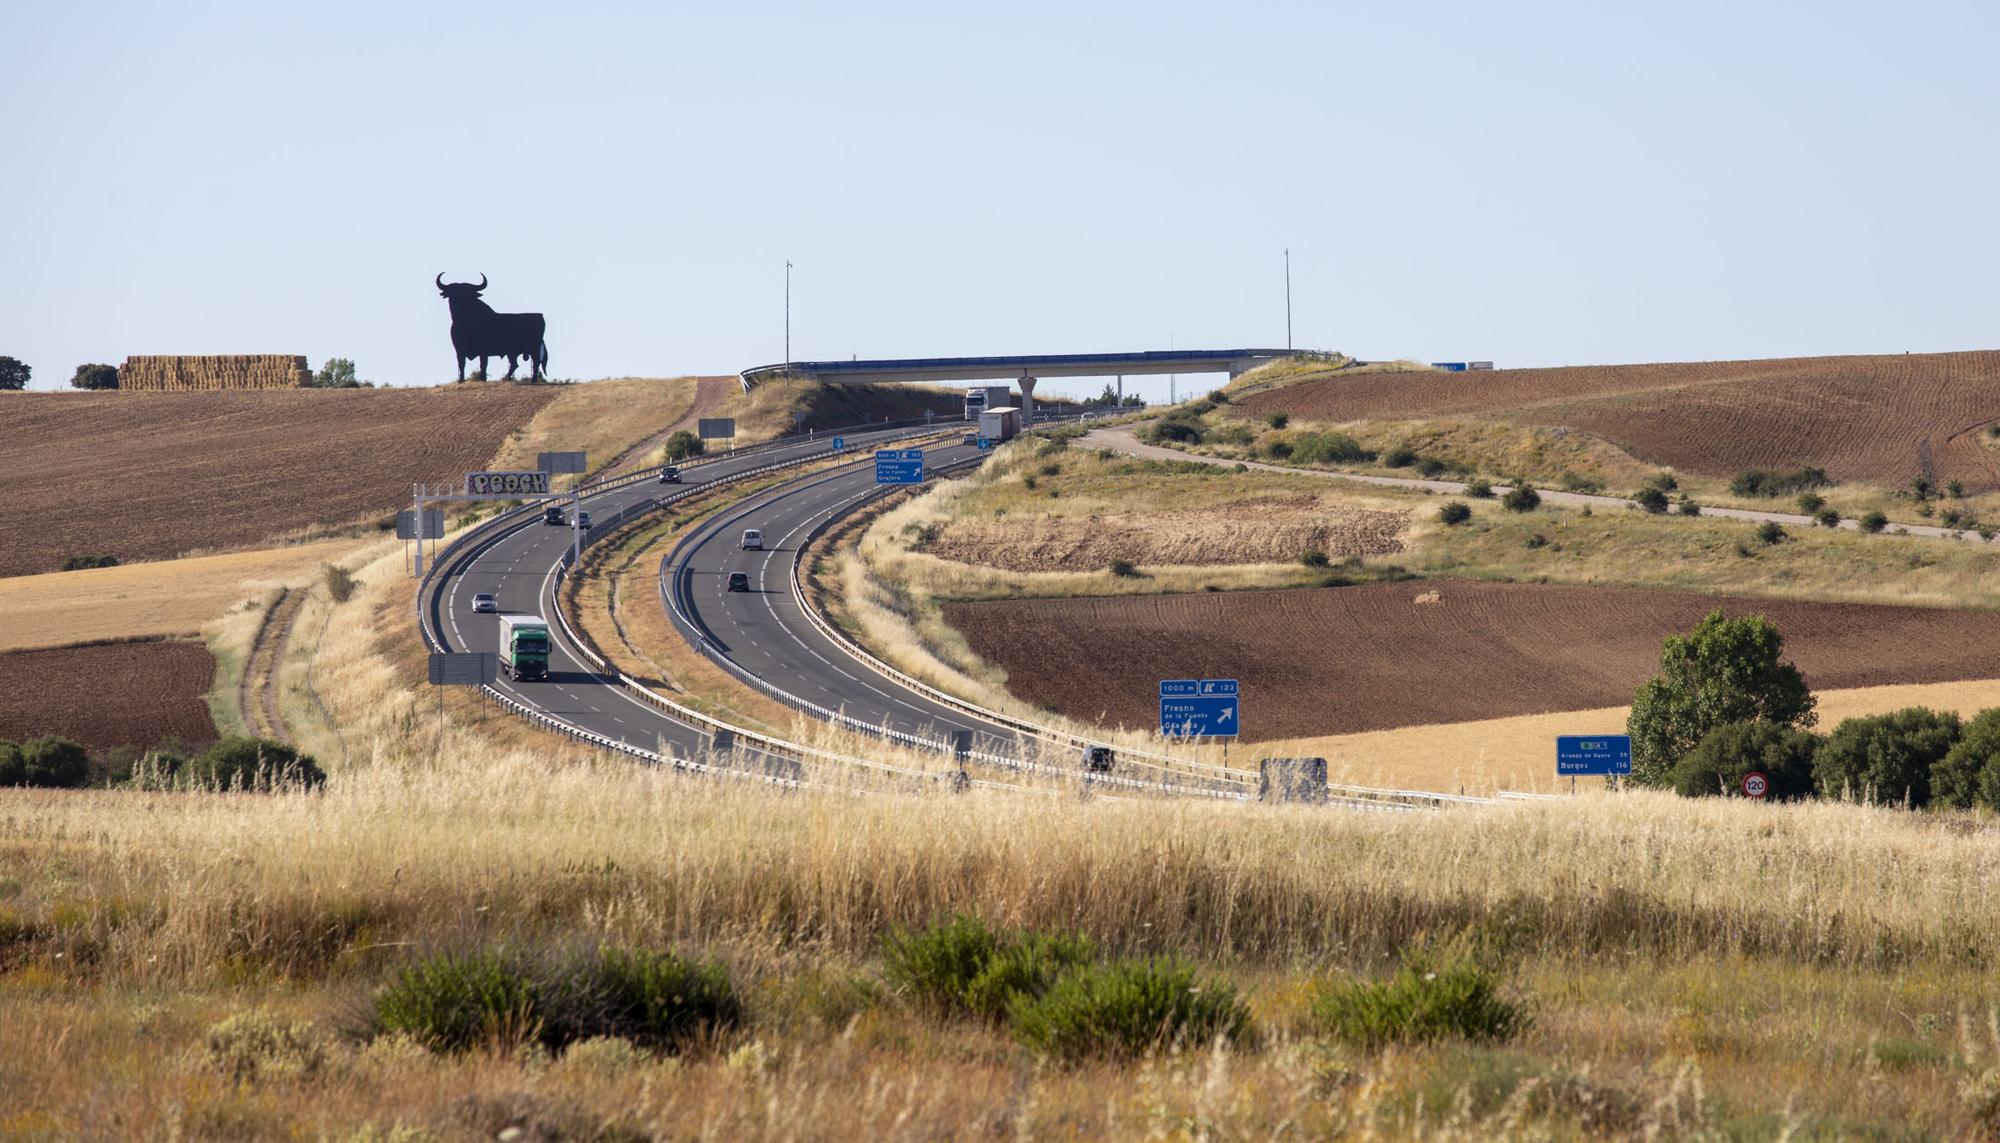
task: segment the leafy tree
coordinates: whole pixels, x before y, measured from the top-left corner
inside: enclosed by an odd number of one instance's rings
[[[7,356],[0,356],[0,391],[12,390],[17,391],[25,388],[31,376],[31,367],[15,358]]]
[[[81,390],[104,390],[115,389],[119,387],[118,371],[116,367],[108,364],[84,364],[78,366],[70,382],[73,388]]]
[[[1635,495],[1634,500],[1636,504],[1650,514],[1665,514],[1669,507],[1669,499],[1662,488],[1650,485],[1639,490]]]
[[[1645,683],[1636,694],[1627,727],[1633,739],[1633,780],[1643,785],[1664,786],[1671,781],[1671,769],[1715,728],[1738,721],[1766,721],[1780,726],[1809,727],[1816,723],[1815,702],[1797,668],[1780,660],[1783,638],[1775,627],[1759,615],[1730,619],[1719,610],[1710,613],[1690,634],[1665,639],[1660,674]]]
[[[30,787],[71,788],[82,786],[88,777],[88,756],[83,746],[69,739],[52,736],[45,736],[21,744],[20,751],[25,783]]]
[[[1819,735],[1770,722],[1746,721],[1718,726],[1671,769],[1671,785],[1680,795],[1690,797],[1739,794],[1743,777],[1752,771],[1761,772],[1769,779],[1768,799],[1789,800],[1808,798],[1814,793],[1813,766],[1815,755],[1823,740]]]
[[[1888,523],[1886,515],[1879,511],[1870,511],[1862,516],[1859,521],[1859,526],[1862,531],[1873,534],[1882,532]]]
[[[328,358],[313,376],[313,387],[327,389],[360,388],[363,384],[358,378],[355,364],[351,359],[337,358]]]
[[[672,433],[667,439],[664,446],[666,463],[673,463],[705,452],[705,443],[693,433],[683,429]]]
[[[1958,740],[1931,769],[1933,801],[1961,808],[1979,805],[2000,809],[2000,708],[1985,710],[1965,724]]]
[[[1933,793],[1932,772],[1960,738],[1961,724],[1958,714],[1915,707],[1878,716],[1848,719],[1835,728],[1816,757],[1814,775],[1820,794],[1831,797],[1849,796],[1883,802],[1907,802],[1913,809],[1930,803]]]
[[[19,746],[11,741],[0,740],[0,788],[20,786],[25,783],[25,767]]]
[[[284,743],[262,739],[231,736],[222,739],[188,764],[187,771],[195,782],[224,789],[264,790],[291,785],[317,786],[324,782],[325,776],[311,755],[303,755]]]

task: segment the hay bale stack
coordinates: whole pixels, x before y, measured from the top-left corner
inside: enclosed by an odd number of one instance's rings
[[[305,356],[267,354],[263,355],[168,355],[128,356],[119,373],[120,388],[128,390],[179,391],[292,388],[309,386],[312,377]]]

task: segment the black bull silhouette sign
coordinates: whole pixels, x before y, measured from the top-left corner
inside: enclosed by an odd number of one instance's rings
[[[545,338],[546,321],[541,313],[504,314],[495,312],[480,296],[489,283],[482,272],[480,283],[445,283],[440,272],[435,281],[441,295],[447,299],[452,319],[451,337],[457,359],[458,381],[464,382],[467,359],[478,359],[478,377],[486,379],[488,357],[506,357],[508,362],[507,378],[513,379],[520,357],[529,360],[532,380],[542,381],[548,360]]]

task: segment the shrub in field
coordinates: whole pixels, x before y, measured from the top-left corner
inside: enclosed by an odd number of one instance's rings
[[[1472,514],[1470,506],[1461,501],[1449,501],[1440,507],[1438,514],[1438,520],[1447,526],[1460,524],[1469,520]]]
[[[1265,454],[1272,458],[1281,460],[1291,458],[1294,453],[1294,447],[1291,442],[1283,440],[1275,440],[1267,444],[1264,448]]]
[[[1633,780],[1643,785],[1668,786],[1672,767],[1718,726],[1745,721],[1764,721],[1782,726],[1809,727],[1816,721],[1815,702],[1797,668],[1781,660],[1783,638],[1774,626],[1760,616],[1730,619],[1719,610],[1710,613],[1688,636],[1669,636],[1664,643],[1660,672],[1637,691],[1627,724],[1633,740]]]
[[[1087,1057],[1130,1058],[1158,1048],[1205,1045],[1218,1037],[1242,1043],[1250,1033],[1249,1010],[1229,983],[1198,978],[1192,966],[1176,961],[1123,961],[1075,969],[1063,976],[1041,998],[1018,997],[1010,1010],[1018,1038],[1035,1051],[1054,1059],[1073,1060]]]
[[[81,390],[109,390],[118,388],[118,371],[116,367],[108,364],[84,364],[78,366],[70,383],[72,387]]]
[[[1375,1049],[1392,1043],[1416,1043],[1448,1038],[1507,1040],[1525,1028],[1531,1020],[1523,1006],[1502,996],[1498,975],[1465,956],[1441,959],[1421,950],[1406,957],[1396,973],[1386,981],[1339,982],[1322,988],[1309,1007],[1311,1021],[1321,1030],[1346,1043]]]
[[[1783,801],[1812,797],[1814,790],[1813,762],[1823,738],[1810,732],[1759,720],[1720,725],[1702,738],[1701,742],[1671,769],[1671,786],[1684,797],[1739,795],[1743,777],[1752,771],[1764,773],[1769,781],[1767,799]]]
[[[1767,521],[1759,525],[1756,531],[1757,538],[1765,545],[1775,545],[1781,543],[1788,537],[1781,525],[1774,521]]]
[[[1904,803],[1918,809],[1930,803],[1933,794],[1932,769],[1946,757],[1959,738],[1962,725],[1957,714],[1915,707],[1882,715],[1847,719],[1834,729],[1815,756],[1814,779],[1818,791],[1826,797],[1849,797],[1883,803]]]
[[[304,1077],[318,1072],[326,1063],[326,1048],[311,1022],[293,1022],[261,1009],[236,1014],[210,1027],[205,1038],[209,1064],[227,1078],[240,1083],[275,1077]]]
[[[1108,569],[1113,576],[1124,578],[1138,578],[1141,574],[1133,563],[1123,559],[1113,559],[1110,563]]]
[[[1932,769],[1933,798],[1935,802],[1961,808],[1979,805],[2000,809],[2000,708],[1984,710],[1964,725],[1958,739]]]
[[[1842,519],[1837,510],[1830,508],[1824,508],[1817,513],[1814,518],[1817,525],[1824,528],[1832,529],[1837,528]]]
[[[0,391],[17,391],[24,390],[31,377],[31,367],[11,356],[0,356]]]
[[[1477,499],[1491,499],[1494,495],[1493,488],[1491,482],[1483,478],[1479,478],[1468,482],[1465,494],[1469,497]]]
[[[62,571],[84,570],[119,566],[119,561],[115,556],[99,554],[68,557],[62,567]]]
[[[1682,516],[1695,517],[1700,515],[1702,510],[1700,504],[1684,493],[1677,502],[1677,510]]]
[[[1267,419],[1268,426],[1274,430],[1283,430],[1289,425],[1289,416],[1281,411],[1270,415]]]
[[[1920,502],[1927,501],[1935,496],[1937,491],[1935,483],[1926,477],[1920,476],[1912,480],[1911,487],[1911,495]]]
[[[1166,418],[1153,423],[1146,431],[1147,438],[1152,443],[1158,444],[1170,442],[1197,444],[1201,442],[1204,434],[1201,425],[1196,421],[1190,419]]]
[[[664,457],[666,463],[672,463],[705,453],[705,442],[695,434],[684,429],[671,433],[664,443]]]
[[[1508,510],[1516,512],[1527,512],[1535,509],[1541,504],[1541,497],[1533,487],[1523,483],[1511,489],[1502,499],[1502,503]]]
[[[445,954],[406,968],[377,995],[373,1009],[376,1034],[401,1033],[436,1051],[460,1052],[486,1046],[511,1049],[539,1038],[544,1020],[539,1005],[540,988],[528,972],[511,958],[491,952],[464,956]]]
[[[1733,478],[1730,487],[1733,495],[1775,497],[1807,491],[1827,486],[1833,483],[1822,468],[1803,467],[1788,473],[1777,473],[1760,470],[1753,470],[1742,473]]]
[[[350,599],[357,584],[352,575],[345,568],[329,564],[324,568],[324,580],[329,596],[336,602],[344,602]]]
[[[1659,489],[1663,492],[1672,492],[1678,489],[1677,477],[1671,472],[1664,471],[1657,474],[1648,480],[1647,486]]]
[[[601,949],[593,961],[567,971],[564,983],[543,988],[547,1012],[543,1040],[557,1045],[600,1036],[617,1036],[646,1048],[679,1049],[741,1022],[744,1010],[725,967],[717,963],[701,963],[661,951]]]
[[[1647,486],[1639,490],[1634,497],[1634,502],[1649,514],[1665,514],[1669,507],[1669,501],[1665,491],[1657,487]]]
[[[1324,568],[1329,566],[1330,560],[1326,553],[1317,549],[1309,549],[1301,554],[1301,563],[1308,568]]]
[[[0,739],[0,788],[23,786],[26,780],[26,772],[21,750],[18,744]]]
[[[894,931],[884,938],[883,944],[888,980],[928,1006],[941,1011],[954,1012],[969,1010],[968,997],[972,982],[988,967],[1001,945],[1001,937],[977,917],[959,916],[918,931]]]
[[[1870,511],[1862,516],[1858,522],[1859,529],[1867,533],[1874,534],[1882,532],[1888,523],[1887,517],[1881,511]]]
[[[29,786],[48,788],[74,788],[83,786],[88,778],[89,761],[86,749],[75,741],[55,736],[45,736],[22,743],[19,748],[22,783]]]
[[[1419,458],[1417,453],[1408,447],[1399,445],[1391,448],[1381,454],[1380,461],[1384,466],[1395,468],[1409,467],[1416,464]]]
[[[1811,515],[1819,511],[1825,504],[1824,498],[1816,493],[1808,491],[1798,495],[1795,501],[1796,506],[1802,514]]]
[[[185,771],[195,783],[217,788],[266,791],[291,786],[313,787],[324,783],[325,775],[311,756],[299,754],[295,749],[281,742],[237,736],[227,736],[190,761]]]
[[[1004,1018],[1018,1001],[1044,996],[1067,972],[1089,964],[1096,958],[1096,947],[1086,938],[1074,935],[1029,933],[1000,945],[981,972],[966,985],[965,1004],[976,1015],[995,1021]]]
[[[1334,431],[1306,433],[1294,440],[1292,458],[1300,463],[1313,464],[1357,463],[1374,459],[1375,454],[1364,448],[1353,437]]]
[[[1417,462],[1417,469],[1420,475],[1426,478],[1435,478],[1442,475],[1450,468],[1445,462],[1436,458],[1424,457]]]
[[[1953,499],[1962,499],[1964,496],[1964,488],[1961,481],[1955,479],[1950,481],[1946,485],[1946,494]]]

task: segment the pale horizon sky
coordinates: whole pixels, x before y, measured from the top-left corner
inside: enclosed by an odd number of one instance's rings
[[[784,262],[794,262],[792,344],[795,359],[1284,345],[1283,252],[1292,250],[1294,344],[1375,358],[1493,359],[1502,367],[1988,348],[1996,295],[1996,7],[1969,3],[1604,5],[1578,3],[845,5],[529,4],[84,4],[0,7],[1,353],[29,362],[37,389],[65,387],[76,365],[139,354],[261,352],[353,357],[363,377],[406,386],[452,377],[447,308],[430,283],[489,275],[495,308],[545,312],[554,377],[723,373],[784,359]]]

